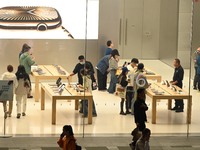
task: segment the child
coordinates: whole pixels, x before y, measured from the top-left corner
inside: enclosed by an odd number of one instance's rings
[[[30,89],[30,84],[29,80],[30,82],[29,76],[26,72],[24,66],[20,65],[19,64],[18,69],[16,73],[17,81],[18,81],[18,85],[15,91],[17,104],[17,118],[19,119],[21,115],[21,104],[23,100],[23,103],[22,116],[24,116],[27,114],[25,113],[26,111],[27,95]]]
[[[13,82],[13,95],[16,87],[17,87],[17,83],[16,76],[13,72],[13,66],[12,65],[8,65],[7,68],[7,72],[3,73],[2,78],[2,80],[12,80]],[[11,117],[13,106],[13,100],[9,100],[9,108],[7,113],[6,103],[6,100],[4,103],[6,104],[2,104],[4,105],[4,111],[6,112],[5,116],[6,118],[8,113],[9,118],[10,117]]]
[[[83,80],[83,86],[81,85],[79,85],[80,88],[84,88],[85,91],[92,93],[92,89],[90,76],[88,75],[86,70],[84,69],[83,68],[80,72],[82,76]],[[87,117],[88,113],[88,100],[82,100],[83,110],[84,117]],[[92,111],[93,109],[92,113],[93,117],[96,117],[97,115],[95,106],[94,101],[93,99],[93,107]]]
[[[123,115],[130,114],[128,105],[128,101],[126,101],[126,113],[124,113],[123,106],[124,108],[124,103],[126,95],[126,88],[128,84],[127,77],[128,71],[127,67],[123,67],[122,70],[122,72],[119,77],[119,85],[120,85],[117,89],[118,95],[119,95],[121,99],[120,106],[120,115]]]

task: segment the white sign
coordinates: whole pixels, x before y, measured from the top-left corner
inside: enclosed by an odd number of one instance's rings
[[[0,101],[12,101],[13,99],[13,81],[5,80],[0,80]]]

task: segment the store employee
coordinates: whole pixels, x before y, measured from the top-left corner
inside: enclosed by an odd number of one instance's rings
[[[176,58],[174,61],[174,64],[173,64],[175,68],[173,77],[173,81],[171,81],[169,82],[173,85],[179,86],[178,87],[182,88],[183,83],[182,82],[184,75],[184,71],[180,63],[180,60]],[[177,112],[183,112],[184,106],[183,99],[178,99],[180,100],[175,99],[175,107],[170,110],[175,110]]]
[[[75,67],[73,71],[67,78],[69,78],[69,76],[73,76],[73,75],[77,74],[78,78],[78,84],[84,85],[83,84],[83,80],[82,76],[80,72],[80,70],[84,69],[85,64],[88,64],[86,65],[90,67],[87,68],[90,68],[90,72],[94,74],[94,69],[92,63],[88,61],[85,61],[85,59],[83,55],[80,55],[78,58],[79,62]]]

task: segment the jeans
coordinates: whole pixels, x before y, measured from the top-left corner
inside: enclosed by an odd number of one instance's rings
[[[197,72],[197,67],[195,67],[195,74],[193,83],[193,87],[196,88],[197,86],[198,83],[199,85],[198,77],[199,79]]]
[[[88,100],[82,100],[82,102],[83,112],[84,116],[88,116]],[[93,99],[92,104],[92,115],[97,115],[95,106],[94,101]]]
[[[109,93],[114,93],[116,89],[117,78],[116,74],[116,70],[111,70],[110,73],[111,77],[110,84],[108,90]]]

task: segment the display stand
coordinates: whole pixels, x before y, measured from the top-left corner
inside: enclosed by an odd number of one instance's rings
[[[5,102],[11,100],[9,101],[13,100],[13,82],[12,80],[8,81],[10,80],[0,80],[0,101]],[[4,131],[3,135],[0,135],[0,138],[9,138],[13,136],[9,135],[6,135],[6,124],[7,112],[4,112],[4,125],[3,127]],[[7,107],[6,105],[5,107]]]
[[[4,130],[4,134],[2,135],[0,135],[0,138],[9,138],[13,136],[9,135],[6,135],[6,118],[4,116],[4,124],[3,128]],[[6,112],[5,111],[5,113],[6,113]]]

